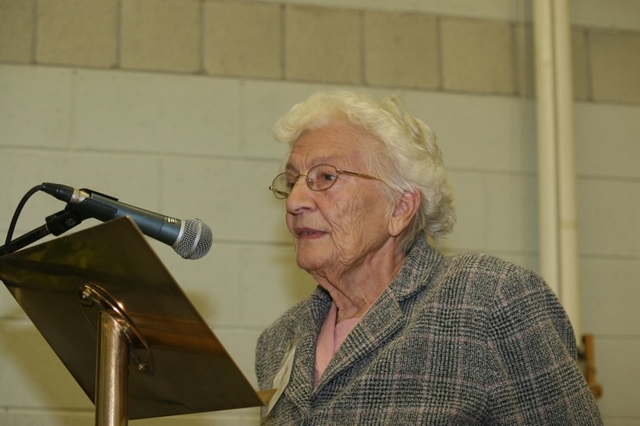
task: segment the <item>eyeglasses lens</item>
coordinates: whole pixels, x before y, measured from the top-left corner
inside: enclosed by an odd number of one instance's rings
[[[275,196],[280,199],[287,198],[299,178],[304,176],[309,187],[315,191],[322,191],[331,187],[337,179],[338,171],[334,166],[325,164],[320,164],[311,168],[306,175],[302,175],[296,176],[289,172],[278,175],[273,182],[271,188]]]
[[[327,189],[331,187],[337,178],[338,174],[337,169],[333,166],[324,164],[320,164],[315,166],[310,169],[307,175],[307,181],[311,189],[318,191],[322,191]]]

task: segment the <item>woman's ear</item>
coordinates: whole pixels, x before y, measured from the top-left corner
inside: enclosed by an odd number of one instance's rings
[[[390,219],[388,228],[390,235],[397,237],[409,226],[419,207],[421,202],[421,197],[419,191],[413,190],[415,191],[404,191],[401,196],[397,199],[396,204]]]

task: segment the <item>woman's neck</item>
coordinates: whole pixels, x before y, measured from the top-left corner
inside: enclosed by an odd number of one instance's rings
[[[361,317],[373,304],[386,289],[394,278],[404,263],[406,254],[395,251],[385,256],[377,256],[354,268],[338,273],[326,273],[312,272],[311,274],[318,282],[321,287],[328,291],[338,309],[337,318],[337,323],[347,319]]]

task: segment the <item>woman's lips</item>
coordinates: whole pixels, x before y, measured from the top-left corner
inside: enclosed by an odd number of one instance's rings
[[[308,228],[297,228],[295,231],[298,238],[312,239],[321,237],[326,233],[324,232],[316,229]]]

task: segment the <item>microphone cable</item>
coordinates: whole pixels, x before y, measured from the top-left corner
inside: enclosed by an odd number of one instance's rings
[[[0,256],[10,253],[10,245],[12,241],[12,237],[19,217],[24,206],[30,197],[37,192],[42,190],[43,184],[31,188],[23,197],[17,206],[8,229],[7,234],[5,241],[5,245],[0,249]]]

